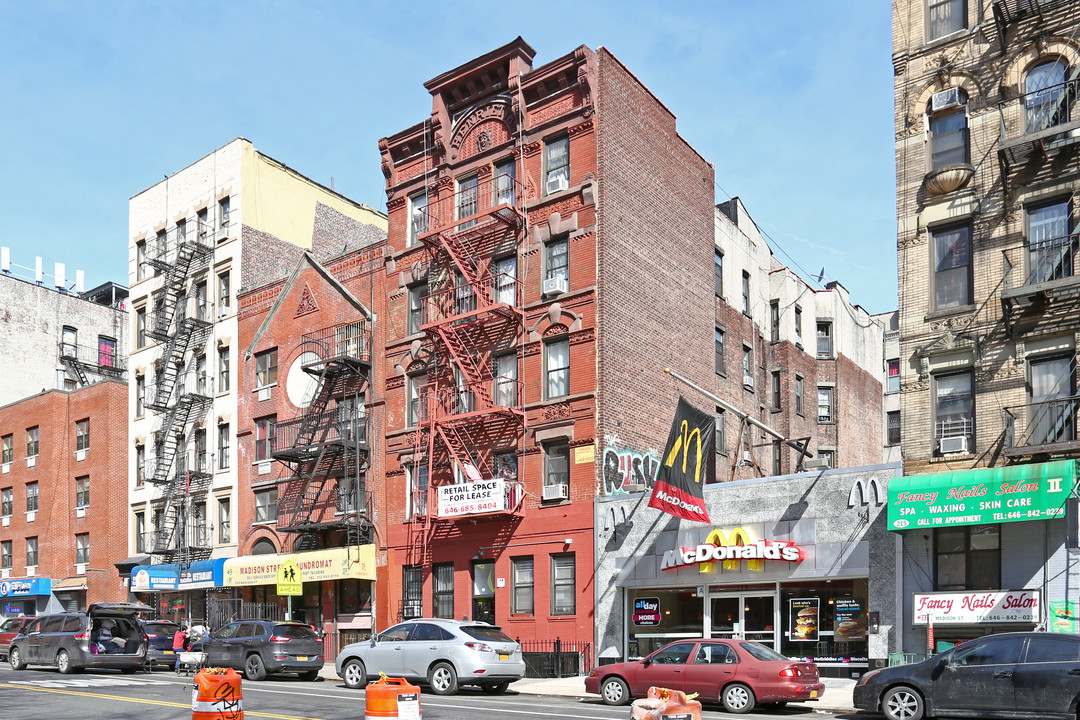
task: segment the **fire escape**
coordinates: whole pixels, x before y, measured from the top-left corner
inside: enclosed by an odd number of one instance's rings
[[[80,386],[90,385],[91,376],[100,376],[110,378],[123,378],[126,371],[126,357],[116,355],[115,346],[108,346],[90,347],[65,340],[61,340],[59,344],[59,358],[67,370],[76,377]]]
[[[420,327],[432,352],[427,383],[417,400],[416,458],[426,453],[432,489],[414,489],[411,546],[414,550],[436,521],[462,517],[519,518],[524,494],[517,476],[517,455],[525,425],[522,384],[517,378],[517,350],[524,318],[515,258],[525,225],[520,207],[521,191],[509,174],[473,180],[430,200],[416,233],[429,251],[428,294]],[[502,483],[502,495],[488,511],[462,516],[439,517],[438,487],[492,479]],[[509,265],[495,260],[501,250],[515,257]]]
[[[147,389],[145,406],[163,420],[155,440],[156,454],[153,474],[146,479],[164,490],[150,551],[166,559],[188,562],[208,558],[213,543],[205,519],[206,497],[213,471],[212,460],[206,453],[205,430],[198,428],[213,402],[213,386],[205,371],[205,361],[196,358],[194,352],[203,346],[212,331],[214,309],[207,303],[205,283],[193,284],[195,276],[208,268],[213,254],[214,234],[208,226],[198,223],[194,229],[182,224],[156,240],[148,252],[147,262],[165,277],[160,294],[155,300],[147,335],[161,343],[164,351],[156,362],[154,382]]]
[[[371,366],[370,334],[365,320],[328,327],[301,338],[301,358],[310,358],[301,367],[314,380],[310,403],[297,417],[277,424],[271,446],[272,458],[292,466],[293,474],[285,483],[278,501],[277,529],[298,534],[343,529],[348,546],[370,542],[369,510],[371,503],[365,480],[370,451],[365,400],[369,387]]]

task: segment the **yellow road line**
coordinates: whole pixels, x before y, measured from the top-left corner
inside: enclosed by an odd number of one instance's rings
[[[178,703],[103,694],[17,684],[8,684],[0,683],[0,687],[78,696],[94,698],[155,705],[169,707],[190,709],[190,703]],[[245,716],[269,718],[277,720],[322,720],[320,719],[297,716],[263,713],[245,710]]]

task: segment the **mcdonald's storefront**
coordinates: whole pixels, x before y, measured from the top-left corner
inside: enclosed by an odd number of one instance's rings
[[[759,641],[790,657],[812,659],[826,676],[852,677],[884,663],[895,648],[899,607],[896,583],[901,548],[886,529],[886,494],[890,480],[900,475],[899,464],[829,471],[708,485],[703,492],[709,524],[683,520],[647,507],[649,494],[610,496],[597,501],[596,637],[598,662],[605,663],[641,657],[678,638],[725,637]]]

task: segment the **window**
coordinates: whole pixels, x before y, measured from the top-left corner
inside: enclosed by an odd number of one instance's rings
[[[77,451],[89,449],[89,419],[84,419],[76,422],[76,449]]]
[[[217,502],[218,542],[226,544],[231,543],[231,500],[228,498],[219,498]]]
[[[256,419],[255,456],[257,461],[270,460],[275,442],[276,422],[276,415],[272,415]]]
[[[228,392],[230,388],[230,372],[229,368],[230,362],[230,355],[229,346],[218,348],[218,392],[223,393]]]
[[[427,375],[423,373],[407,375],[406,380],[407,400],[408,404],[407,413],[407,426],[412,427],[427,420],[426,393]]]
[[[516,166],[514,158],[497,163],[494,168],[495,186],[495,204],[500,205],[504,204],[511,205],[516,205],[516,197],[515,178]]]
[[[901,441],[900,411],[889,411],[887,414],[887,445],[899,445]]]
[[[408,197],[408,208],[409,218],[408,231],[406,243],[407,247],[415,245],[419,241],[419,237],[428,231],[428,215],[427,210],[428,202],[427,191]]]
[[[774,370],[771,374],[771,410],[775,412],[780,411],[781,407],[781,379],[779,370]]]
[[[230,222],[231,206],[230,197],[225,197],[218,201],[218,207],[219,227],[223,228],[228,226]]]
[[[269,386],[277,383],[277,347],[255,355],[256,369],[256,388]]]
[[[406,513],[406,521],[411,520],[418,515],[422,516],[427,514],[427,498],[429,486],[428,469],[427,464],[406,464],[407,482]]]
[[[181,219],[176,221],[176,234],[177,244],[180,245],[186,242],[187,238],[187,223],[186,219]]]
[[[749,317],[751,314],[751,304],[750,281],[750,276],[748,272],[744,271],[742,273],[742,289],[743,313]]]
[[[819,322],[817,325],[817,357],[821,359],[833,358],[832,331],[832,322]]]
[[[75,560],[76,564],[85,564],[89,563],[89,534],[86,533],[76,534],[76,549]]]
[[[545,343],[545,399],[551,399],[565,396],[569,394],[569,343],[568,339]]]
[[[742,368],[744,376],[743,380],[744,386],[753,389],[754,381],[754,374],[753,351],[752,347],[744,344],[742,350]]]
[[[931,164],[931,170],[957,164],[968,163],[968,146],[967,115],[965,106],[933,114],[929,120]]]
[[[27,451],[26,454],[28,458],[37,456],[39,452],[39,428],[36,426],[31,428],[27,429],[26,433],[27,437],[26,447]]]
[[[474,173],[457,181],[457,188],[455,210],[455,215],[458,220],[476,215],[478,211],[478,201],[479,193],[478,176]],[[476,224],[476,219],[457,225],[458,231],[468,229]]]
[[[141,281],[145,276],[145,268],[147,256],[146,253],[146,244],[145,240],[136,241],[135,266],[135,277],[136,281]]]
[[[544,248],[544,279],[547,280],[559,278],[568,281],[568,252],[569,240],[567,234],[546,241]]]
[[[0,438],[0,464],[9,464],[13,462],[13,435],[9,434]]]
[[[969,371],[955,374],[933,376],[935,436],[936,438],[966,436],[970,437],[973,432],[973,410],[972,375]]]
[[[420,566],[411,565],[402,567],[402,616],[405,620],[422,616],[422,570]]]
[[[412,335],[420,332],[421,326],[426,323],[427,313],[427,300],[429,293],[428,285],[426,281],[408,287],[408,307],[407,334]]]
[[[897,359],[887,360],[887,375],[886,392],[898,392],[900,389],[900,361]]]
[[[5,569],[11,569],[13,560],[12,551],[12,540],[6,540],[1,542],[0,543],[0,568]]]
[[[146,477],[146,459],[145,446],[140,444],[135,446],[136,487],[140,487],[145,483]]]
[[[509,256],[496,260],[493,264],[492,269],[495,295],[494,299],[496,303],[501,303],[513,306],[517,306],[517,279],[516,275],[517,267],[517,256]]]
[[[224,470],[229,468],[230,464],[229,456],[230,446],[230,425],[226,423],[218,426],[218,435],[217,439],[218,451],[218,461],[217,466],[219,470]]]
[[[219,316],[224,310],[226,313],[231,306],[231,279],[229,269],[219,273],[217,277],[218,285],[218,308]]]
[[[38,537],[28,537],[26,540],[26,560],[25,565],[28,567],[36,567],[38,564]]]
[[[570,166],[569,153],[569,139],[567,134],[553,139],[545,141],[544,154],[545,180],[545,194],[548,195],[569,188],[569,170]]]
[[[568,487],[569,479],[569,445],[566,441],[543,444],[544,456],[544,486],[549,487],[561,484]]]
[[[136,348],[139,349],[146,347],[146,310],[144,306],[140,308],[136,309]]]
[[[147,543],[146,542],[146,518],[145,513],[141,512],[134,513],[135,523],[135,552],[138,554],[146,552]]]
[[[772,300],[770,303],[770,322],[771,342],[777,342],[780,340],[780,315],[779,300]]]
[[[940,310],[972,304],[971,258],[970,225],[931,229],[932,241],[931,246],[934,253],[934,287],[935,309]]]
[[[145,378],[142,376],[136,376],[135,381],[135,417],[143,417],[145,410],[144,411],[145,395]]]
[[[726,410],[718,406],[715,411],[715,451],[717,454],[726,455]]]
[[[342,579],[337,581],[337,605],[339,614],[371,613],[371,581],[364,581],[352,579]]]
[[[927,40],[932,41],[962,30],[966,27],[966,0],[927,0],[929,34]]]
[[[477,307],[477,299],[475,290],[467,278],[461,272],[455,272],[454,277],[454,315],[463,315],[474,312]]]
[[[794,320],[796,343],[801,344],[802,342],[802,310],[800,306],[796,305],[794,309]]]
[[[1032,358],[1029,363],[1029,377],[1028,390],[1029,400],[1032,405],[1024,444],[1039,445],[1074,441],[1075,434],[1076,401],[1072,399],[1075,394],[1074,373],[1075,360],[1069,356]]]
[[[440,618],[454,619],[454,564],[450,563],[437,563],[432,565],[433,583],[433,617]]]
[[[781,451],[782,447],[780,442],[778,441],[772,444],[772,473],[774,476],[778,476],[782,474],[782,456]]]
[[[198,239],[204,243],[212,228],[209,227],[209,210],[206,206],[196,211]]]
[[[1069,108],[1072,103],[1072,90],[1067,90],[1066,80],[1068,73],[1068,66],[1063,60],[1054,60],[1037,65],[1029,72],[1024,81],[1024,101],[1026,110],[1025,129],[1028,134],[1047,129],[1069,121]]]
[[[1043,635],[1036,638],[1032,638],[1029,642],[1025,659],[1025,663],[1064,662],[1074,663],[1080,660],[1080,645],[1072,638]]]
[[[89,506],[89,495],[90,489],[89,476],[76,478],[76,499],[75,506],[78,508],[85,508]]]
[[[1074,238],[1070,236],[1070,209],[1068,200],[1059,200],[1048,204],[1026,208],[1028,255],[1028,277],[1025,285],[1032,285],[1060,279],[1072,276],[1075,257]]]
[[[511,578],[512,582],[511,613],[515,614],[534,615],[534,561],[532,556],[511,558]]]
[[[717,375],[725,375],[724,344],[725,332],[717,327],[715,330],[714,350],[715,356],[715,371]]]
[[[492,395],[496,405],[504,407],[512,407],[519,404],[517,388],[518,366],[516,353],[508,353],[502,355],[498,355],[493,358],[493,368],[494,374]]]
[[[1001,556],[998,524],[988,525],[974,525],[934,529],[935,569],[935,591],[961,590],[985,590],[1001,588]]]
[[[835,467],[835,450],[831,449],[823,449],[819,448],[818,453],[818,459],[824,468],[830,469]]]
[[[195,462],[194,469],[201,473],[207,473],[210,469],[208,462],[207,443],[207,434],[205,428],[195,429],[194,440]]]
[[[833,392],[833,388],[826,386],[820,386],[817,388],[818,400],[818,423],[828,423],[834,421]]]
[[[9,487],[0,491],[0,516],[9,517],[13,515],[13,488]]]
[[[573,615],[576,611],[575,584],[575,557],[573,553],[551,555],[551,576],[552,580],[551,601],[551,615]]]
[[[714,250],[714,288],[715,296],[723,298],[723,253],[718,250]]]
[[[269,489],[255,492],[255,523],[275,522],[277,518],[277,511],[278,489],[275,487]]]
[[[796,373],[795,380],[795,409],[797,414],[801,416],[804,415],[804,404],[803,400],[804,396],[804,381],[802,376]]]
[[[104,336],[99,336],[98,341],[98,365],[102,368],[112,368],[116,366],[116,339]]]

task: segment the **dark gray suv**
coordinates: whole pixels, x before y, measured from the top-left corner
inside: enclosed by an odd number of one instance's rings
[[[146,661],[147,643],[137,617],[139,612],[152,612],[152,608],[142,604],[109,602],[92,604],[85,613],[66,613],[47,615],[37,618],[12,639],[8,652],[8,659],[13,670],[23,670],[30,664],[55,666],[63,674],[80,671],[88,667],[115,668],[127,673],[135,673]]]
[[[268,673],[296,672],[302,680],[312,681],[317,679],[324,662],[323,642],[309,625],[296,622],[256,620],[241,620],[230,623],[191,645],[191,652],[207,652],[207,663],[212,666],[224,666],[242,670],[247,680],[263,680]]]

